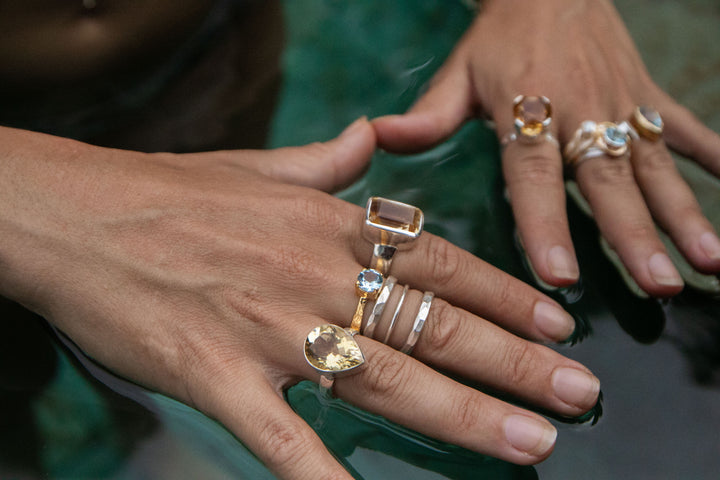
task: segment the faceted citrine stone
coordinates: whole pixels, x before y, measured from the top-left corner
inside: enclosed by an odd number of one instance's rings
[[[534,96],[526,96],[521,101],[514,105],[514,114],[515,118],[522,121],[522,126],[519,132],[527,136],[534,137],[541,134],[544,128],[544,123],[551,115],[551,108],[549,103],[545,101],[540,97]]]
[[[419,208],[399,202],[385,199],[378,197],[373,197],[370,201],[368,212],[368,222],[372,225],[377,227],[406,232],[417,237],[421,231],[423,214]]]
[[[308,334],[304,348],[305,358],[317,370],[334,374],[350,370],[363,364],[365,360],[359,346],[353,337],[344,329],[338,326],[330,324],[325,324],[315,328]]]

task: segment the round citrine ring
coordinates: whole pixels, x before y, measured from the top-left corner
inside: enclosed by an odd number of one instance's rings
[[[534,96],[518,95],[513,101],[514,132],[510,132],[503,136],[501,140],[502,146],[507,146],[508,144],[517,140],[525,144],[535,144],[544,141],[551,143],[557,147],[559,144],[554,135],[548,130],[552,122],[552,107],[549,99],[544,96]]]

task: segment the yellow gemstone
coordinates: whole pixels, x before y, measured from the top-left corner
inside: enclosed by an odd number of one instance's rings
[[[411,205],[378,197],[371,197],[368,212],[368,220],[370,224],[377,227],[406,232],[411,235],[418,236],[422,228],[423,221],[423,215],[421,210]]]
[[[308,334],[305,344],[304,351],[307,361],[317,370],[334,374],[353,369],[364,363],[364,357],[355,339],[344,329],[338,326],[330,324],[325,324],[315,328]]]
[[[542,124],[551,116],[551,108],[549,103],[546,99],[536,96],[525,96],[519,102],[514,105],[513,109],[514,117],[522,122],[522,126],[519,131],[524,135],[532,137],[539,135],[543,132],[544,125]]]

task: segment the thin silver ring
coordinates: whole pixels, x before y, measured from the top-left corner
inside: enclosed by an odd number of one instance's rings
[[[405,285],[402,293],[397,305],[384,339],[383,343],[387,345],[391,335],[403,304],[407,293],[409,289],[409,285]]]
[[[429,291],[425,292],[411,331],[405,344],[400,351],[403,353],[410,355],[416,344],[419,338],[428,316],[429,312],[434,296],[433,292]]]
[[[394,287],[397,281],[396,277],[390,276],[386,280],[379,293],[367,322],[363,330],[363,335],[372,339],[376,327]]]

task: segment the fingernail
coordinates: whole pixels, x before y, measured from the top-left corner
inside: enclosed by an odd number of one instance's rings
[[[549,268],[554,277],[564,279],[577,280],[579,276],[579,269],[576,260],[566,248],[558,245],[549,249],[547,256]]]
[[[650,257],[648,264],[650,273],[655,282],[664,286],[682,286],[684,283],[681,277],[668,256],[663,253],[656,253]]]
[[[358,130],[361,125],[367,123],[367,116],[362,116],[356,120],[344,129],[340,135],[342,137],[353,134],[357,130]]]
[[[537,301],[533,311],[534,320],[536,327],[548,338],[555,341],[564,341],[572,334],[575,328],[575,322],[572,316],[559,307],[543,301]]]
[[[700,246],[704,253],[711,259],[716,260],[720,259],[720,240],[715,233],[711,232],[706,232],[701,235],[699,241]]]
[[[505,436],[508,442],[516,449],[527,454],[537,456],[541,456],[548,452],[554,444],[557,436],[557,431],[549,422],[521,415],[510,415],[505,418],[503,427]]]
[[[596,403],[600,388],[600,382],[596,377],[583,371],[573,368],[563,367],[557,369],[553,372],[551,382],[556,396],[564,403],[584,409],[591,407]]]

